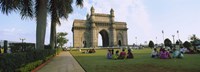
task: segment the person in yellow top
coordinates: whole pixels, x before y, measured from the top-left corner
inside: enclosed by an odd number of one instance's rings
[[[112,55],[112,59],[116,59],[115,60],[119,57],[119,52],[118,49],[115,53],[115,54]]]
[[[0,46],[0,55],[1,53],[1,44]]]
[[[0,46],[0,53],[4,53],[4,49]]]

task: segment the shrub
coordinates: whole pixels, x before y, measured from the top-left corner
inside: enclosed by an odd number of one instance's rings
[[[29,63],[22,67],[18,69],[15,70],[18,72],[29,72],[41,64],[42,64],[43,61],[41,60],[40,60],[33,62]]]
[[[2,54],[0,57],[0,72],[2,71],[3,72],[13,72],[18,70],[18,69],[27,65],[30,63],[34,63],[34,64],[31,64],[31,66],[35,64],[34,62],[36,62],[36,66],[37,65],[37,61],[40,61],[41,59],[42,62],[47,60],[47,58],[51,58],[49,57],[55,55],[56,51],[54,50],[46,49],[44,50],[34,50],[26,52],[13,53],[9,54]]]

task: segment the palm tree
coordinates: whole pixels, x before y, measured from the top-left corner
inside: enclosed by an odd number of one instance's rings
[[[63,18],[67,19],[69,14],[72,13],[73,9],[71,5],[72,4],[72,0],[51,0],[50,3],[50,9],[49,11],[51,15],[51,27],[50,42],[50,47],[53,49],[55,47],[56,37],[56,26],[57,24],[60,25],[60,21],[59,18]],[[76,3],[77,5],[82,7],[83,5],[83,0],[76,0]]]
[[[37,26],[36,29],[36,48],[39,49],[44,49],[44,39],[46,30],[46,26],[47,10],[47,4],[48,0],[35,0],[35,2],[32,1],[34,0],[0,0],[0,8],[3,13],[8,15],[10,13],[13,11],[19,11],[21,15],[22,20],[23,19],[28,17],[33,18],[33,17],[35,14]],[[33,10],[33,7],[35,7],[35,10]],[[35,3],[35,5],[32,4]]]
[[[36,30],[36,48],[39,49],[44,49],[44,44],[46,29],[47,15],[47,6],[48,0],[36,0],[35,8],[36,20],[37,25]]]
[[[29,18],[33,18],[34,14],[36,18],[36,25],[37,23],[36,30],[36,48],[39,49],[44,49],[44,42],[46,29],[47,13],[48,0],[35,0],[35,2],[32,1],[34,0],[0,0],[0,8],[3,13],[8,15],[10,13],[13,11],[19,11],[21,15],[22,20],[23,19],[29,17]],[[82,5],[83,0],[77,0],[77,4]],[[57,15],[63,15],[59,12],[55,12],[59,14]],[[57,0],[60,1],[65,1],[65,2],[68,0]],[[33,11],[33,7],[35,8]],[[35,5],[32,4],[35,3]],[[68,6],[68,3],[67,4]],[[71,4],[70,5],[71,7]]]

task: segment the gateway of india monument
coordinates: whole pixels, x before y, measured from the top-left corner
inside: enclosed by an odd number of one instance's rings
[[[128,44],[127,35],[127,30],[128,30],[126,22],[121,22],[115,21],[115,19],[114,10],[112,9],[110,10],[110,14],[106,14],[96,13],[95,12],[94,6],[93,8],[92,6],[90,11],[91,11],[90,15],[88,14],[87,13],[86,20],[82,20],[76,19],[74,20],[72,29],[73,35],[73,47],[98,47],[98,35],[99,33],[102,37],[102,46],[105,47],[109,47],[126,46]]]

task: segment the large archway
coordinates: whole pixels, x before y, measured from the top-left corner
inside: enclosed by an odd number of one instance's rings
[[[92,6],[91,8],[91,13],[86,16],[86,20],[75,19],[73,23],[73,29],[72,27],[73,37],[73,46],[76,47],[91,47],[95,48],[99,46],[108,47],[126,46],[128,44],[127,35],[127,30],[128,30],[126,22],[120,22],[115,20],[114,10],[112,9],[110,10],[110,14],[95,13],[95,10]],[[101,37],[101,39],[100,40],[97,38]],[[117,34],[121,33],[120,34],[120,35]],[[102,42],[99,42],[100,41]],[[102,44],[99,44],[100,43]]]
[[[102,47],[108,47],[109,45],[109,39],[108,32],[105,30],[101,30],[99,33],[102,39],[101,42],[102,40]]]

